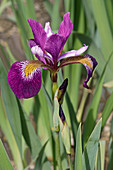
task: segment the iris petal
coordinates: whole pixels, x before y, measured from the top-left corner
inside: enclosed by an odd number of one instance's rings
[[[64,37],[57,34],[52,34],[47,40],[45,46],[45,50],[52,55],[53,59],[53,60],[57,61],[58,56],[64,44],[65,40],[65,38]]]
[[[77,63],[80,63],[84,65],[87,71],[88,76],[86,80],[84,81],[83,86],[87,88],[89,88],[87,84],[87,83],[92,76],[92,74],[95,68],[98,63],[97,63],[96,59],[91,56],[87,54],[86,54],[84,55],[83,55],[72,57],[67,58],[62,60],[60,64],[60,66],[59,66],[57,71],[62,67],[66,65]]]
[[[73,25],[70,19],[70,12],[67,12],[63,17],[63,21],[61,23],[59,27],[58,34],[59,34],[65,37],[66,39],[67,41],[67,39],[71,33],[73,28]]]
[[[77,50],[72,50],[63,54],[59,56],[58,61],[59,61],[65,58],[76,56],[80,55],[86,51],[88,47],[89,46],[84,45],[84,46]]]
[[[31,48],[37,45],[34,39],[29,39],[28,43],[30,48]]]
[[[28,19],[28,21],[32,30],[34,37],[34,41],[35,39],[36,44],[40,46],[43,51],[44,47],[44,46],[46,39],[47,36],[46,33],[41,24],[36,21],[32,19]]]
[[[43,59],[43,52],[40,47],[36,44],[34,39],[30,39],[28,45],[29,43],[29,47],[30,47],[33,54],[41,61],[46,64],[46,61],[44,57]],[[37,52],[37,51],[37,46],[39,50],[39,52]],[[38,54],[39,54],[39,55],[38,56]]]
[[[87,54],[85,54],[84,57],[89,57],[91,59],[93,66],[93,68],[91,68],[86,64],[83,65],[86,67],[87,73],[88,74],[87,78],[84,82],[83,85],[85,88],[89,88],[87,84],[87,83],[92,76],[92,74],[94,70],[98,63],[97,63],[96,59],[91,56]]]
[[[29,98],[35,96],[39,91],[41,87],[42,78],[41,77],[41,72],[40,68],[41,64],[36,61],[19,61],[21,62],[17,62],[12,65],[8,73],[8,81],[9,85],[14,93],[18,98]]]

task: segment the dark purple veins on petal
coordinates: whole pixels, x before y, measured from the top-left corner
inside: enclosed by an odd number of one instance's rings
[[[52,55],[53,59],[53,60],[57,61],[58,56],[61,51],[61,49],[62,49],[65,42],[65,38],[64,37],[57,34],[54,34],[50,36],[47,40],[45,46],[45,50]]]
[[[19,99],[24,98],[29,98],[35,96],[39,91],[41,87],[41,72],[40,68],[38,68],[33,72],[31,76],[25,77],[24,74],[22,67],[27,61],[23,61],[21,62],[17,62],[12,65],[8,73],[8,81],[9,85],[14,93]]]

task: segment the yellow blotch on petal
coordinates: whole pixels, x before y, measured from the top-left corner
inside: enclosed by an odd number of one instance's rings
[[[93,68],[92,62],[90,58],[85,58],[83,59],[82,59],[78,62],[80,63],[88,65],[92,70]]]
[[[30,76],[28,75],[32,75],[31,74],[39,65],[36,63],[28,63],[30,64],[26,65],[24,72],[25,72],[25,77]]]

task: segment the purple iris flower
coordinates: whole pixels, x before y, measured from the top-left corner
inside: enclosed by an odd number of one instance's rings
[[[81,55],[83,53],[87,50],[88,46],[85,45],[81,48],[77,50],[72,50],[62,54],[62,51],[67,39],[71,33],[73,28],[73,25],[70,19],[70,14],[69,12],[64,15],[63,20],[60,25],[59,28],[58,33],[53,33],[50,26],[50,24],[48,21],[45,25],[45,29],[43,29],[42,25],[36,21],[32,19],[28,19],[29,24],[32,30],[34,37],[34,39],[30,39],[29,42],[29,46],[31,49],[32,53],[36,56],[38,60],[30,60],[15,62],[11,67],[8,74],[8,81],[9,85],[14,93],[18,98],[29,98],[35,96],[39,91],[41,87],[42,78],[41,77],[41,68],[46,69],[48,69],[53,77],[56,75],[60,68],[61,68],[66,65],[76,63],[82,63],[86,68],[88,75],[87,79],[84,82],[83,86],[87,88],[88,88],[87,83],[91,76],[93,71],[97,64],[97,61],[91,56],[87,54]],[[53,78],[52,81],[54,81]]]

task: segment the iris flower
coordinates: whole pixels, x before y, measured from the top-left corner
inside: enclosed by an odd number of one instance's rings
[[[9,85],[14,93],[18,98],[29,98],[35,96],[39,91],[41,87],[42,78],[41,75],[41,68],[46,69],[50,71],[51,78],[53,82],[55,82],[57,73],[58,72],[60,68],[67,65],[77,63],[82,63],[86,68],[88,76],[86,80],[84,81],[83,86],[87,88],[89,88],[88,87],[87,83],[91,76],[93,71],[97,64],[96,60],[91,56],[87,54],[82,55],[82,52],[83,53],[87,50],[88,46],[84,45],[84,46],[77,50],[72,50],[67,52],[63,54],[62,53],[63,48],[68,38],[72,31],[73,27],[73,25],[70,19],[70,14],[69,12],[64,15],[63,20],[60,25],[59,28],[58,33],[53,33],[50,26],[50,24],[48,21],[45,25],[45,30],[40,23],[32,19],[28,19],[28,22],[32,30],[34,38],[29,40],[29,48],[30,46],[32,52],[36,57],[39,60],[32,60],[20,61],[13,63],[13,64],[10,69],[8,75],[8,81]]]

